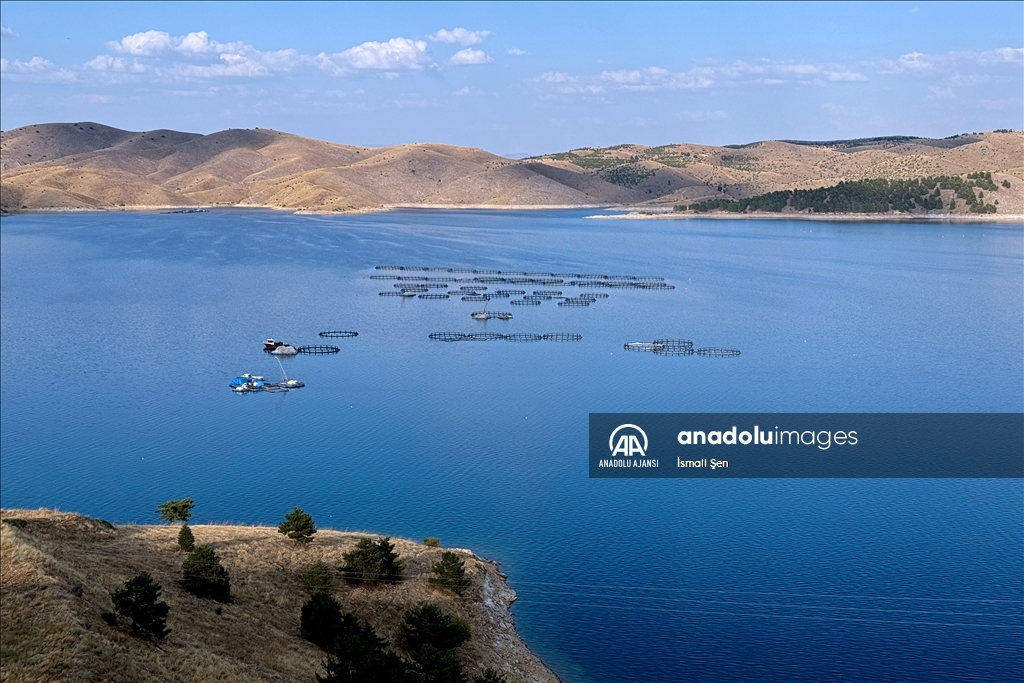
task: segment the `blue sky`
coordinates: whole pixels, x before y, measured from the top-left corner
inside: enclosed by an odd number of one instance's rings
[[[80,3],[2,2],[0,117],[4,129],[40,122],[89,120],[134,130],[168,128],[206,133],[230,127],[268,127],[341,143],[376,145],[428,141],[481,147],[500,154],[523,154],[620,143],[740,143],[763,139],[830,139],[899,134],[941,137],[962,132],[1024,127],[1024,3],[344,3]]]

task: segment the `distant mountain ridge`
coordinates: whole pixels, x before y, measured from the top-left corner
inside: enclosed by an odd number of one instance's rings
[[[231,129],[206,135],[166,130],[130,132],[90,122],[38,124],[3,132],[0,136],[0,204],[4,211],[217,206],[267,207],[327,212],[366,211],[406,205],[430,207],[661,206],[718,198],[737,199],[782,189],[810,189],[846,180],[952,175],[983,171],[1024,181],[1024,133],[1013,131],[978,133],[939,140],[900,136],[822,142],[770,141],[723,147],[689,144],[658,146],[622,145],[606,148],[586,148],[518,160],[501,157],[479,149],[427,143],[376,148],[340,145],[267,129]]]

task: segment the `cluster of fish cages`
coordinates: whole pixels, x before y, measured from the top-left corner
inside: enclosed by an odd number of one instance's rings
[[[473,319],[484,321],[491,319],[510,320],[514,317],[511,313],[502,311],[477,311],[470,314]]]
[[[544,341],[561,342],[580,341],[583,336],[577,333],[548,333],[544,334],[522,333],[505,334],[485,332],[471,333],[449,332],[438,332],[427,335],[430,340],[448,342],[467,341],[487,341],[502,340],[512,342],[533,342]]]
[[[683,339],[657,339],[651,342],[629,342],[624,345],[624,350],[635,352],[647,352],[663,356],[687,356],[696,355],[721,358],[739,356],[741,352],[737,349],[718,347],[706,347],[695,349],[691,340]]]
[[[329,331],[322,331],[318,333],[318,336],[325,338],[350,338],[358,336],[358,332],[345,330],[331,330]]]
[[[340,352],[340,347],[329,345],[308,345],[296,347],[296,351],[301,354],[322,355],[334,354]]]

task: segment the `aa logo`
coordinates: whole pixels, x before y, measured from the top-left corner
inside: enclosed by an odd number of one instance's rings
[[[611,434],[609,441],[609,448],[612,456],[635,457],[645,458],[648,445],[648,439],[646,433],[638,426],[631,424],[624,424],[617,427]]]

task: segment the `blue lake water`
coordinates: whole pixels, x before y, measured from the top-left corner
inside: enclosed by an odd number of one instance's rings
[[[418,539],[431,535],[499,561],[520,597],[514,614],[525,641],[568,683],[674,681],[1017,681],[1024,677],[1024,492],[1021,480],[589,480],[586,431],[590,412],[1021,412],[1024,408],[1024,244],[1021,226],[873,224],[765,221],[639,221],[587,219],[587,212],[406,212],[333,217],[253,211],[217,211],[193,215],[79,214],[6,216],[0,224],[0,490],[3,507],[55,507],[126,522],[155,522],[153,507],[168,498],[195,497],[195,520],[276,524],[296,504],[326,527],[372,531]],[[614,290],[591,308],[489,305],[515,315],[513,321],[472,321],[481,304],[377,296],[394,283],[368,279],[378,264],[665,276],[673,291]],[[234,395],[226,384],[242,371],[279,377],[278,362],[261,350],[264,337],[308,345],[325,329],[358,330],[335,357],[298,356],[283,363],[307,387],[286,394]],[[685,336],[700,346],[739,347],[739,358],[664,357],[623,351],[623,342]],[[578,343],[432,342],[431,331],[579,332]]]

